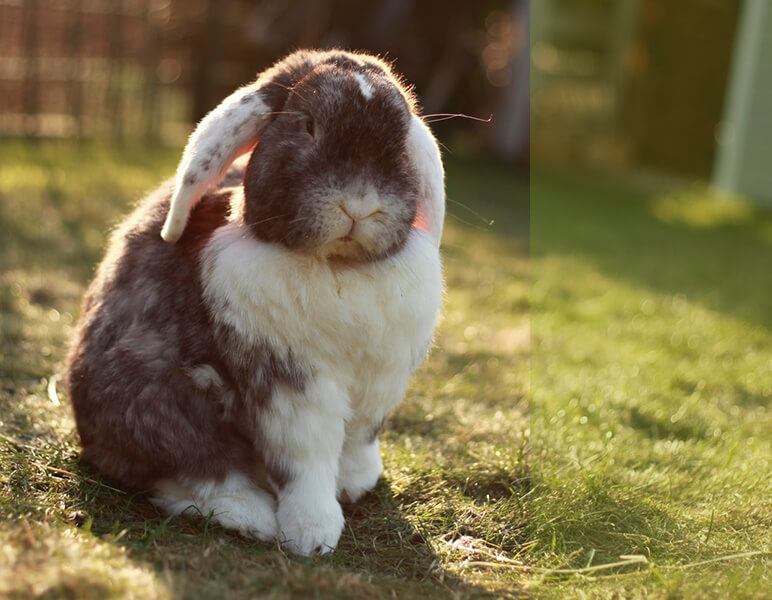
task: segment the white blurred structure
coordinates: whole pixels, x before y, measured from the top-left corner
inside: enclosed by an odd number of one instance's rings
[[[746,0],[743,6],[739,23],[722,124],[721,124],[712,182],[719,188],[726,191],[745,195],[772,207],[772,6],[769,0]]]

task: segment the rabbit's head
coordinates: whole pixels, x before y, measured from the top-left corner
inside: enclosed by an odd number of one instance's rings
[[[444,214],[443,174],[436,143],[416,112],[414,100],[384,62],[369,56],[338,51],[322,52],[296,52],[261,75],[256,83],[236,91],[202,121],[190,139],[179,168],[170,210],[161,235],[169,242],[180,237],[190,209],[210,186],[218,182],[234,159],[254,147],[245,175],[242,217],[257,238],[298,251],[355,261],[371,261],[390,255],[401,247],[413,226],[424,229],[439,242]]]

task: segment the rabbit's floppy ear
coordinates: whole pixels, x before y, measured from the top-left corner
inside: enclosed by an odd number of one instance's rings
[[[419,196],[417,206],[417,213],[414,226],[428,232],[431,236],[436,246],[439,247],[443,229],[445,206],[444,173],[438,144],[428,127],[421,118],[413,113],[407,136],[407,152],[417,170],[419,182]]]
[[[254,146],[270,119],[270,107],[262,91],[263,86],[259,82],[239,89],[229,96],[218,106],[203,118],[189,138],[176,174],[175,188],[168,213],[160,236],[167,242],[175,242],[181,237],[190,212],[207,189],[220,181],[233,161]]]

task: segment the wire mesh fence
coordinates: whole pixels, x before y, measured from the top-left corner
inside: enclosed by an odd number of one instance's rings
[[[155,0],[27,0],[23,1],[0,0],[0,133],[6,135],[91,138],[96,137],[143,137],[153,141],[175,141],[186,133],[190,119],[190,72],[182,67],[188,60],[188,47],[174,43],[183,32],[187,34],[206,25],[192,11],[173,11],[172,3]]]
[[[303,47],[337,47],[366,50],[386,56],[417,89],[427,111],[494,115],[494,124],[485,130],[466,127],[466,142],[516,161],[528,153],[527,0],[494,0],[481,4],[458,0],[428,0],[412,3],[401,0],[259,0],[0,0],[0,136],[52,137],[180,143],[193,124],[236,87],[252,80],[258,72],[293,49]]]

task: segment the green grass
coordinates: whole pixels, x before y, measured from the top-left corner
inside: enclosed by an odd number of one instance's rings
[[[772,598],[772,215],[758,212],[736,199],[717,198],[698,186],[665,194],[591,178],[538,176],[531,178],[532,326],[531,496],[527,539],[533,543],[528,560],[543,570],[532,572],[530,590],[536,598]],[[580,569],[612,563],[627,555],[641,555],[646,562],[589,572]]]
[[[385,473],[376,490],[347,512],[347,526],[337,551],[328,557],[297,559],[272,546],[239,538],[204,520],[165,519],[141,496],[116,489],[78,461],[78,446],[66,397],[57,407],[46,394],[50,378],[59,369],[77,316],[80,296],[102,254],[106,233],[138,198],[174,170],[180,150],[3,142],[0,152],[0,597],[79,598],[129,597],[144,598],[436,598],[517,597],[525,591],[522,571],[491,564],[490,553],[514,557],[525,547],[528,479],[525,458],[528,352],[527,187],[504,170],[455,160],[449,164],[449,195],[497,221],[492,227],[451,201],[444,248],[447,280],[446,308],[435,351],[417,375],[383,435]]]
[[[2,143],[0,154],[0,597],[450,598],[500,597],[567,598],[770,598],[772,571],[772,217],[734,199],[717,199],[700,186],[663,193],[601,178],[536,175],[531,180],[530,260],[528,187],[502,169],[456,159],[448,162],[449,214],[444,245],[448,297],[435,351],[416,376],[383,435],[385,474],[375,491],[347,512],[347,526],[336,554],[301,560],[268,545],[244,540],[206,522],[164,518],[142,496],[117,490],[81,463],[66,397],[58,407],[47,397],[47,383],[60,366],[84,288],[102,252],[106,232],[142,193],[173,171],[179,150]]]

